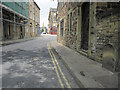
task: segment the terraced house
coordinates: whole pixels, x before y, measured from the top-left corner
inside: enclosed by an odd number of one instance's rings
[[[57,10],[58,10],[57,20],[58,36],[58,42],[75,50],[80,53],[85,55],[92,59],[102,63],[103,66],[113,71],[120,71],[120,28],[120,3],[118,2],[75,2],[60,2],[59,1]]]
[[[30,29],[29,34],[30,37],[34,37],[38,36],[38,33],[40,29],[40,8],[39,7],[34,0],[29,0],[29,8],[28,6],[29,10],[29,17],[28,15],[29,19],[29,31]]]

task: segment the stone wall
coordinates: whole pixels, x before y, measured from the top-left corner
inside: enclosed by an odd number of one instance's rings
[[[73,3],[65,3],[64,6],[58,15],[57,19],[58,18],[59,19],[58,22],[58,28],[59,26],[58,31],[58,41],[63,44],[71,48],[76,50],[77,48],[77,33],[78,29],[77,31],[78,27],[77,29],[78,23],[77,24],[78,20],[78,10],[77,6],[72,4]],[[64,26],[63,37],[60,36],[60,23],[64,18]]]
[[[118,56],[118,36],[119,38],[118,33],[120,28],[119,27],[119,22],[120,24],[119,18],[120,20],[120,14],[119,10],[120,8],[118,4],[116,3],[97,3],[96,12],[97,12],[96,15],[96,27],[95,36],[96,40],[95,43],[94,41],[96,50],[95,54],[98,61],[102,62],[103,66],[111,70],[113,70],[113,71],[118,69],[118,61],[119,63]],[[106,9],[103,9],[104,8]]]
[[[120,66],[120,59],[119,61],[120,55],[119,56],[120,50],[120,40],[119,42],[120,34],[120,8],[119,3],[105,3],[107,2],[102,3],[90,2],[92,3],[87,3],[86,5],[90,4],[90,7],[88,7],[89,11],[89,27],[88,32],[89,30],[88,37],[88,50],[83,50],[83,48],[81,46],[83,42],[82,41],[83,38],[82,35],[84,31],[82,29],[83,23],[82,19],[83,19],[82,13],[84,13],[84,8],[82,8],[83,3],[65,3],[62,8],[62,9],[58,14],[58,18],[57,16],[58,22],[58,42],[59,42],[79,52],[83,52],[87,53],[84,55],[86,55],[97,61],[102,63],[104,67],[105,67],[113,71],[118,70],[118,66]],[[60,23],[63,18],[64,20],[64,31],[63,38],[61,38],[60,33]],[[84,37],[86,37],[85,35]]]

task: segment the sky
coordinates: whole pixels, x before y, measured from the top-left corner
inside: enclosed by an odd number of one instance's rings
[[[44,26],[48,27],[48,20],[49,12],[50,8],[57,8],[57,0],[52,1],[54,0],[35,0],[36,4],[37,3],[41,10],[40,11],[40,26],[41,28],[44,22]]]

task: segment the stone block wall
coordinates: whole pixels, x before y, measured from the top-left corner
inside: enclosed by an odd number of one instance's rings
[[[90,13],[89,26],[89,46],[88,55],[92,57],[90,58],[94,58],[94,60],[96,55],[95,54],[95,49],[96,41],[95,43],[96,38],[95,40],[96,34],[96,3],[94,2],[95,3],[90,3]]]
[[[77,29],[78,23],[78,9],[76,5],[73,5],[73,3],[65,3],[64,6],[58,16],[59,20],[60,23],[62,21],[60,20],[64,19],[64,26],[63,37],[60,36],[60,24],[59,22],[58,25],[59,25],[58,32],[58,41],[66,46],[67,46],[75,50],[77,49],[77,35],[78,27]]]
[[[87,3],[87,5],[90,4],[90,7],[88,7],[89,11],[88,15],[89,17],[89,33],[88,46],[88,50],[83,50],[83,48],[81,48],[82,39],[82,32],[83,32],[82,28],[83,24],[82,20],[82,16],[84,12],[82,8],[82,5],[84,4],[78,3],[80,5],[76,5],[76,3],[68,3],[62,7],[61,13],[60,11],[58,14],[58,18],[57,16],[58,22],[58,41],[66,46],[70,47],[70,48],[79,52],[83,51],[84,52],[90,57],[97,61],[102,63],[104,67],[105,67],[113,71],[118,71],[120,68],[120,28],[120,4],[118,3],[111,3],[103,2],[105,3],[90,2],[92,3]],[[63,18],[64,20],[64,25],[63,38],[61,38],[60,33],[60,23]]]
[[[118,51],[119,45],[118,47],[119,42],[118,40],[119,36],[118,35],[120,27],[119,26],[120,20],[119,22],[120,18],[120,14],[119,10],[120,8],[117,3],[105,3],[100,4],[98,3],[97,7],[98,7],[100,8],[96,8],[96,36],[96,46],[95,44],[96,52],[95,51],[97,58],[98,61],[102,62],[103,66],[104,66],[109,69],[113,71],[116,70],[118,70],[118,66],[119,60],[118,55]],[[105,8],[106,6],[106,9],[103,9],[103,7]],[[115,6],[116,4],[116,8]],[[99,10],[100,9],[102,10]]]
[[[69,28],[70,30],[70,36],[69,40],[70,44],[69,45],[72,49],[76,49],[76,46],[77,36],[76,32],[77,34],[77,21],[78,19],[77,14],[78,16],[77,11],[78,13],[76,6],[75,9],[71,11],[72,16],[71,17],[71,27]]]

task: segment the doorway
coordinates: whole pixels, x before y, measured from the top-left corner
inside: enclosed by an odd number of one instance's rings
[[[85,2],[87,3],[83,3],[82,8],[82,24],[81,37],[81,48],[85,50],[88,50],[89,34],[89,11],[90,7],[89,2]]]
[[[22,24],[20,27],[20,39],[23,39],[23,35]]]

